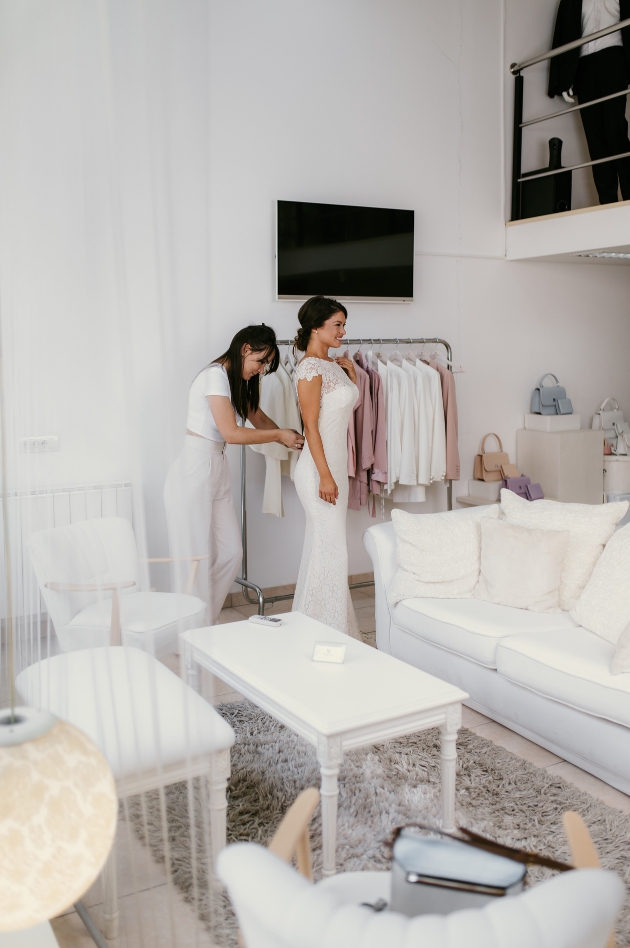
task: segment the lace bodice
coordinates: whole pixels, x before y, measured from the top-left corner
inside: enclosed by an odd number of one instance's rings
[[[299,363],[294,376],[296,383],[301,379],[309,381],[318,376],[322,377],[321,397],[334,391],[342,386],[352,386],[353,384],[344,371],[337,363],[315,357],[305,357]]]

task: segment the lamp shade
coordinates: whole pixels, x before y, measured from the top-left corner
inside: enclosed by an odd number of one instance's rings
[[[16,707],[14,714],[15,723],[9,723],[6,711],[0,717],[0,931],[11,931],[35,925],[58,915],[79,899],[97,878],[111,850],[117,823],[117,795],[114,781],[107,762],[95,744],[80,730],[46,712]]]

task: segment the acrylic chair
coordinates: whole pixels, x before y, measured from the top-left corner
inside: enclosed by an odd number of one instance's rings
[[[311,787],[300,793],[281,821],[268,848],[273,853],[289,864],[297,854],[297,869],[306,878],[312,881],[312,865],[308,826],[320,800],[319,792]],[[391,896],[391,872],[386,871],[367,871],[342,872],[317,882],[318,889],[332,895],[338,903],[357,905],[364,903],[373,905],[380,901],[390,902]],[[572,863],[576,869],[601,868],[600,860],[586,824],[577,812],[569,811],[563,814],[563,825],[571,851]],[[605,943],[605,948],[615,948],[615,937],[613,929]]]
[[[392,912],[375,912],[370,908],[341,902],[330,892],[310,882],[274,854],[254,843],[236,843],[223,850],[218,858],[218,871],[234,906],[247,948],[367,948],[384,946],[397,948],[532,948],[604,948],[611,927],[622,903],[625,891],[622,882],[614,873],[599,868],[566,872],[513,897],[494,900],[480,909],[459,911],[446,916],[428,915],[411,918]]]
[[[179,633],[206,624],[206,604],[192,594],[200,561],[207,558],[207,554],[190,557],[191,570],[184,594],[140,590],[140,565],[133,529],[126,519],[117,517],[88,520],[35,533],[29,538],[28,545],[32,563],[61,648],[65,652],[101,646],[122,644],[140,648],[157,657],[177,650]],[[157,558],[146,562],[175,562],[167,558]]]
[[[230,749],[234,742],[234,731],[214,708],[158,660],[140,649],[122,646],[115,646],[72,651],[33,664],[20,673],[16,680],[16,688],[26,704],[38,708],[45,708],[84,731],[100,747],[115,777],[119,797],[123,798],[197,777],[205,777],[209,785],[208,805],[213,862],[226,842],[226,789],[230,771]],[[118,922],[115,850],[113,850],[103,872],[105,934],[108,939],[117,937]]]

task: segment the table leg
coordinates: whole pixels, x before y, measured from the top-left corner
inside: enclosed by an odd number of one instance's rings
[[[212,857],[213,865],[216,865],[216,860],[220,851],[226,846],[226,829],[227,805],[226,790],[230,772],[230,749],[224,749],[213,753],[211,760],[211,767],[209,777],[209,801]]]
[[[336,833],[338,790],[338,778],[339,768],[343,758],[343,751],[340,737],[327,738],[320,735],[318,742],[317,758],[320,764],[321,780],[321,793],[323,852],[323,877],[334,875],[336,870]]]
[[[201,693],[201,679],[199,664],[194,660],[191,646],[187,643],[180,642],[180,676],[196,693]]]
[[[446,831],[451,831],[455,829],[455,787],[457,754],[456,747],[457,732],[461,724],[461,704],[451,706],[447,709],[446,720],[440,729],[441,733],[441,769],[442,791],[442,828]]]

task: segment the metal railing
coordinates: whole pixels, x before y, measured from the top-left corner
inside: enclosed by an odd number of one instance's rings
[[[550,120],[569,113],[581,110],[618,97],[630,95],[630,88],[619,92],[525,121],[523,116],[524,81],[522,70],[541,62],[554,58],[595,40],[630,26],[630,18],[522,62],[510,64],[510,71],[515,78],[513,134],[512,187],[511,198],[511,221],[521,220],[521,182],[573,171],[623,158],[630,157],[630,152],[622,153],[604,158],[550,170],[542,170],[534,174],[522,175],[522,129],[531,125]]]

